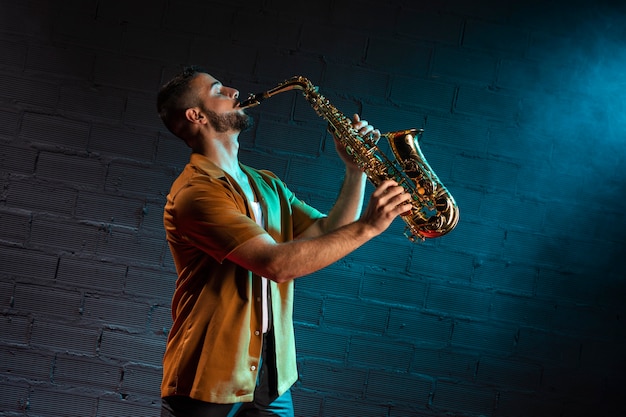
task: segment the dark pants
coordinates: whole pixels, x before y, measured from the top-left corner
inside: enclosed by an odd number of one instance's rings
[[[264,338],[261,362],[253,402],[247,403],[223,404],[208,403],[182,396],[170,396],[162,399],[161,417],[294,417],[292,398],[289,390],[278,398],[276,387],[276,372],[274,338],[271,330]]]

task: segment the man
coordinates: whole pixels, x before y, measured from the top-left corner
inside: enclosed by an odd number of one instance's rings
[[[250,118],[239,106],[238,91],[224,85],[201,68],[189,67],[161,88],[157,105],[160,116],[169,130],[186,142],[192,151],[189,163],[173,184],[167,199],[164,215],[166,233],[178,274],[172,305],[173,325],[169,335],[163,362],[162,416],[294,416],[290,388],[298,378],[292,317],[293,280],[319,270],[342,258],[385,230],[397,215],[410,210],[409,195],[393,181],[384,181],[372,194],[366,209],[361,217],[366,178],[337,141],[337,149],[347,168],[338,200],[326,216],[301,201],[272,173],[251,168],[238,161],[238,134],[251,125]],[[355,115],[352,126],[363,135],[381,136],[378,131]]]

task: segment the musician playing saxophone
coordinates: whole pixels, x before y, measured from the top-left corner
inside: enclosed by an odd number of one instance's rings
[[[251,127],[251,119],[239,105],[238,90],[224,85],[200,67],[188,67],[161,88],[157,100],[158,111],[166,127],[191,148],[190,161],[170,188],[164,211],[164,227],[178,276],[171,306],[173,320],[163,360],[162,416],[294,416],[290,388],[298,378],[292,317],[293,280],[319,270],[342,258],[384,231],[398,215],[411,209],[410,196],[394,181],[386,180],[376,188],[362,214],[366,178],[336,140],[337,150],[346,167],[342,186],[333,208],[325,215],[297,198],[275,174],[242,165],[238,159],[238,134]],[[360,134],[377,136],[381,133],[355,114],[352,125]]]

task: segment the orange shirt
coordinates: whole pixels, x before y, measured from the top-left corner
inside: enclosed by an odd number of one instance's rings
[[[164,224],[168,241],[178,274],[172,305],[173,324],[169,334],[163,364],[162,396],[181,395],[208,402],[219,403],[250,402],[253,397],[262,345],[262,316],[261,277],[227,260],[227,254],[249,239],[267,232],[278,242],[289,241],[309,227],[317,218],[324,217],[320,212],[302,202],[273,173],[258,170],[242,165],[261,204],[265,221],[265,230],[256,223],[253,212],[238,184],[228,175],[202,155],[193,153],[186,167],[173,184],[167,198],[164,214]],[[293,301],[293,282],[281,284],[270,282],[272,321],[276,338],[278,385],[279,394],[285,393],[297,379],[296,354],[292,319]]]

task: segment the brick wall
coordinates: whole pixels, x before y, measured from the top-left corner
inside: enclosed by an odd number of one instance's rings
[[[170,322],[169,303],[176,277],[161,225],[162,206],[170,184],[187,160],[189,151],[163,128],[154,111],[156,90],[183,64],[200,63],[243,94],[262,91],[295,74],[307,75],[330,101],[349,115],[356,112],[384,131],[421,126],[425,131],[421,146],[432,167],[454,195],[463,216],[456,230],[441,238],[414,245],[402,236],[402,222],[338,263],[297,282],[296,319],[300,380],[293,389],[298,416],[463,416],[516,417],[613,415],[625,409],[618,393],[626,370],[625,281],[625,139],[624,10],[607,2],[437,1],[258,0],[254,1],[0,0],[0,416],[157,416],[159,404],[160,362]],[[257,121],[255,130],[241,136],[243,162],[275,171],[303,198],[325,211],[332,205],[343,169],[321,120],[298,94],[285,92],[251,111]]]

